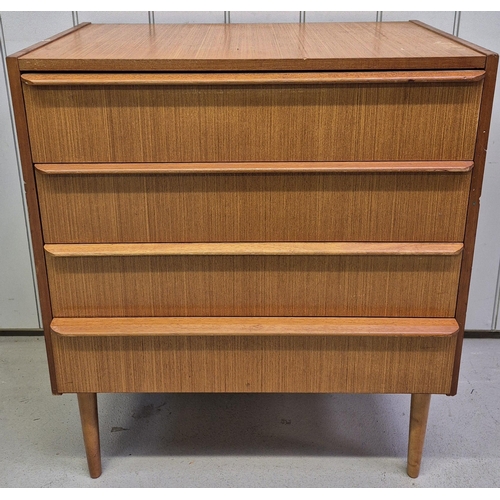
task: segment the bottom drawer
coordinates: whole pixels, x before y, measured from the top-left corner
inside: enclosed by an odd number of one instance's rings
[[[307,393],[449,393],[451,383],[458,327],[454,319],[346,318],[69,318],[55,319],[52,324],[52,339],[58,392],[284,392]]]

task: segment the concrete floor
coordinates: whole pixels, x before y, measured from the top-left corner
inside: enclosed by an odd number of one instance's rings
[[[127,487],[174,488],[283,488],[439,488],[472,487],[495,488],[500,486],[500,339],[465,339],[459,394],[455,397],[433,396],[420,478],[412,479],[405,474],[409,400],[407,395],[333,395],[233,394],[225,395],[191,394],[102,394],[98,396],[100,421],[103,473],[99,479],[89,479],[75,395],[51,396],[49,385],[43,338],[32,336],[0,336],[0,487],[73,488]]]

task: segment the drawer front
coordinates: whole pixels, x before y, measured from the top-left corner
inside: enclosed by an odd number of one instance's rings
[[[471,160],[473,156],[482,86],[482,80],[462,83],[443,82],[374,83],[349,84],[283,85],[83,85],[41,86],[23,85],[33,159],[37,163],[109,162],[329,161],[402,160]]]
[[[136,255],[106,255],[70,256],[56,255],[47,252],[47,266],[53,313],[54,317],[131,316],[382,316],[415,317],[454,317],[461,253],[450,255]]]
[[[371,393],[449,393],[456,343],[456,336],[419,338],[375,336],[368,337],[352,336],[221,336],[177,336],[173,337],[143,336],[139,328],[134,336],[68,337],[52,334],[58,392],[220,392]]]
[[[150,174],[144,166],[144,173],[105,174],[95,173],[55,175],[37,171],[37,183],[44,238],[47,243],[183,242],[271,241],[463,241],[471,172],[434,172],[422,173],[364,173],[206,174]]]

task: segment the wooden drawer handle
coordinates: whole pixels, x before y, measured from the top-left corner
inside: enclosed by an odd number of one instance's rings
[[[453,172],[457,173],[470,171],[475,163],[471,161],[423,161],[401,162],[394,161],[378,162],[260,162],[206,163],[87,163],[65,164],[35,164],[36,169],[44,174],[53,175],[68,174],[72,175],[101,174],[188,174],[199,173],[203,174],[218,173],[240,173],[244,174],[261,173],[355,173],[386,172],[398,173],[405,172]]]
[[[460,243],[357,243],[349,242],[321,243],[298,243],[281,242],[265,243],[158,243],[112,244],[49,244],[45,245],[46,252],[54,257],[156,256],[179,255],[254,255],[258,256],[285,255],[449,255],[458,255],[464,246]]]
[[[482,80],[486,74],[483,70],[435,71],[353,72],[321,72],[287,73],[143,73],[26,73],[21,76],[22,80],[25,84],[42,86],[65,85],[225,85],[296,84],[339,84],[390,83],[394,84],[403,83],[437,83],[444,82],[448,83],[471,82]]]
[[[288,317],[133,317],[118,318],[54,318],[51,324],[51,330],[57,335],[69,337],[116,336],[241,336],[249,335],[254,336],[292,335],[311,336],[338,335],[412,337],[443,337],[455,335],[460,328],[454,318],[380,318],[324,317],[320,318]]]

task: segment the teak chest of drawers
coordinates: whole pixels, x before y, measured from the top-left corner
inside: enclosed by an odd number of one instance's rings
[[[53,393],[77,393],[91,477],[101,474],[96,394],[100,392],[199,392],[412,393],[407,474],[418,476],[431,393],[456,394],[476,226],[498,55],[417,22],[389,23],[245,25],[81,25],[8,58],[8,68],[26,189]]]

